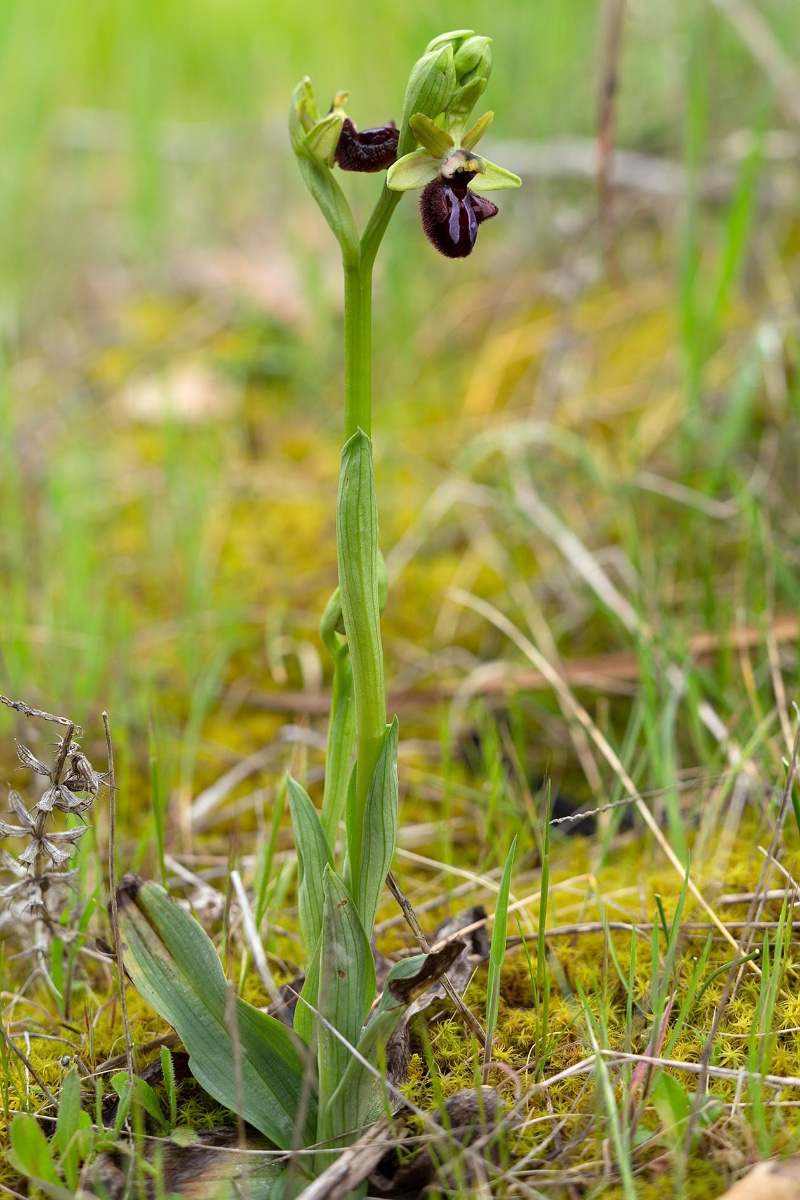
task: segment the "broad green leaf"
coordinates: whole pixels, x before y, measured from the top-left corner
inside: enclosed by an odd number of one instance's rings
[[[319,1094],[321,1103],[335,1091],[350,1060],[352,1049],[359,1040],[366,1017],[375,995],[376,980],[373,955],[354,902],[344,884],[331,867],[326,867],[324,877],[325,900],[324,905],[319,996],[318,1062]]]
[[[383,743],[368,794],[358,838],[350,836],[353,831],[348,827],[348,865],[349,885],[365,931],[372,930],[395,849],[397,833],[398,786],[397,756],[398,744],[398,723],[396,717],[390,726],[386,727]],[[358,820],[354,812],[353,821]]]
[[[125,967],[139,993],[178,1033],[190,1056],[190,1065],[195,1078],[214,1098],[232,1110],[237,1110],[237,1085],[233,1070],[234,1046],[227,1018],[227,984],[214,946],[197,921],[175,904],[161,887],[129,877],[119,890],[120,924]],[[301,1045],[283,1024],[236,997],[235,1006],[241,1055],[242,1116],[282,1149],[290,1148],[295,1136],[295,1121],[303,1093],[304,1060]],[[302,1136],[303,1140],[311,1140],[316,1126],[316,1099],[311,1096]]]
[[[40,1180],[58,1187],[63,1185],[54,1165],[50,1146],[44,1133],[34,1118],[28,1114],[18,1114],[12,1122],[10,1132],[11,1147],[7,1155],[9,1163],[21,1174],[33,1179]]]
[[[333,866],[333,857],[318,813],[306,791],[290,775],[287,779],[287,785],[298,860],[298,911],[301,930],[307,956],[311,955],[318,942],[322,927],[323,895],[323,875],[326,864]]]
[[[508,907],[512,870],[517,840],[515,835],[509,850],[500,883],[495,911],[490,953],[487,985],[485,1063],[490,1061],[492,1044],[499,1008],[501,970],[505,957]]]
[[[682,1130],[675,1128],[690,1118],[692,1108],[692,1099],[687,1091],[675,1077],[664,1071],[659,1071],[652,1092],[652,1100],[660,1121],[672,1137],[682,1137]]]

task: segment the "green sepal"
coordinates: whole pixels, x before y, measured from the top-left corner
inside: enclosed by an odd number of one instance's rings
[[[458,30],[441,34],[430,41],[426,47],[425,54],[439,50],[449,44],[453,50],[454,54],[467,39],[471,38],[475,35],[473,30]]]
[[[420,189],[437,177],[439,172],[440,160],[432,157],[426,149],[421,148],[400,158],[389,168],[386,178],[386,185],[390,190],[398,192]]]
[[[349,205],[324,158],[318,158],[308,137],[320,121],[309,78],[305,77],[294,89],[289,108],[289,130],[291,143],[307,186],[340,244],[344,262],[354,267],[358,265],[360,252],[359,237]],[[326,141],[328,126],[321,139],[322,149],[327,152],[329,147]]]
[[[192,1073],[203,1088],[220,1103],[236,1112],[240,1095],[233,1070],[234,1044],[228,1025],[228,987],[215,947],[197,921],[171,900],[167,892],[156,884],[127,877],[118,891],[119,919],[125,968],[136,988],[153,1009],[176,1030],[189,1054]],[[296,1037],[278,1020],[246,1003],[238,995],[234,1000],[240,1049],[242,1116],[282,1149],[289,1149],[296,1141],[295,1122],[303,1103],[307,1103],[306,1118],[301,1138],[311,1141],[316,1127],[316,1095],[304,1096],[304,1049]]]
[[[291,776],[287,776],[287,786],[298,861],[298,913],[301,932],[307,956],[311,955],[318,942],[322,929],[323,895],[322,879],[326,865],[333,865],[333,857],[319,814],[307,793]]]
[[[290,109],[290,134],[293,150],[298,154],[304,152],[304,144],[305,136],[320,119],[314,96],[310,78],[306,76],[296,86],[292,95]]]
[[[348,817],[348,885],[355,901],[362,924],[366,930],[372,930],[395,849],[397,833],[398,781],[397,757],[398,749],[398,722],[396,716],[386,729],[364,809],[361,828],[357,827],[357,818],[354,801]]]
[[[482,159],[485,170],[474,178],[474,190],[478,192],[502,190],[515,188],[521,186],[521,179],[513,173],[486,160]]]
[[[313,156],[330,168],[334,165],[336,151],[341,134],[344,119],[340,113],[333,112],[317,122],[314,126],[305,136],[304,145]]]
[[[445,125],[452,133],[456,143],[460,141],[468,119],[475,105],[485,89],[488,82],[486,78],[477,76],[456,89],[447,107]]]
[[[375,995],[376,980],[373,954],[354,901],[344,884],[329,865],[323,875],[324,903],[318,1007],[321,1018],[317,1032],[319,1095],[322,1107],[336,1089],[351,1058],[351,1047],[357,1045],[368,1012]]]
[[[461,141],[462,148],[472,151],[494,119],[494,112],[489,111],[480,118],[464,135]]]
[[[409,123],[417,139],[425,150],[435,158],[439,159],[443,157],[453,149],[455,144],[451,135],[423,113],[416,113],[410,119]]]

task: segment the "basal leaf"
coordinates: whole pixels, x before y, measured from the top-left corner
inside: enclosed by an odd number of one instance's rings
[[[177,905],[159,885],[126,876],[119,890],[119,915],[125,967],[137,990],[178,1033],[190,1056],[190,1065],[195,1078],[215,1099],[235,1111],[237,1107],[237,1085],[233,1068],[234,1046],[227,1018],[227,984],[214,946],[197,921]],[[302,1106],[304,1065],[301,1045],[283,1024],[236,997],[235,1005],[241,1054],[242,1116],[281,1148],[289,1148],[294,1140],[296,1115]],[[316,1124],[316,1097],[310,1096],[302,1140],[312,1140]]]

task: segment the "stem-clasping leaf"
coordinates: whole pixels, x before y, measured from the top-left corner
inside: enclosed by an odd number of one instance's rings
[[[320,817],[308,794],[290,775],[287,783],[298,861],[298,912],[301,931],[307,954],[310,958],[317,945],[322,930],[323,898],[323,875],[326,865],[334,865],[330,847],[321,823]]]
[[[464,942],[456,939],[438,951],[406,959],[394,965],[389,972],[379,1004],[362,1033],[356,1045],[357,1054],[349,1053],[346,1066],[336,1089],[321,1109],[318,1138],[322,1143],[337,1139],[339,1144],[353,1141],[363,1126],[378,1118],[385,1103],[386,1082],[383,1078],[383,1063],[386,1045],[414,1000],[449,969],[464,949]]]
[[[360,857],[357,864],[352,853],[348,859],[348,879],[363,927],[367,930],[372,930],[394,853],[397,835],[398,787],[397,755],[398,751],[398,724],[396,716],[391,725],[386,727],[383,742],[361,817],[362,825],[360,833]],[[348,813],[348,834],[359,815],[355,810]]]
[[[322,1103],[335,1091],[349,1062],[351,1052],[349,1047],[357,1044],[368,1012],[375,996],[376,978],[372,951],[354,902],[342,881],[329,865],[323,875],[324,901],[318,1009],[322,1018],[318,1030],[318,1059],[319,1095]],[[337,1038],[333,1029],[342,1036]]]
[[[198,922],[178,906],[160,886],[129,875],[124,877],[118,892],[120,930],[125,968],[140,994],[175,1029],[189,1053],[191,1070],[201,1086],[220,1102],[236,1112],[238,1106],[233,1037],[227,1021],[227,982],[214,946]],[[295,1119],[303,1101],[304,1047],[280,1021],[235,997],[235,1004],[241,1066],[241,1116],[283,1149],[290,1148],[295,1137]],[[311,1141],[316,1125],[316,1096],[308,1097],[307,1116],[300,1138]]]

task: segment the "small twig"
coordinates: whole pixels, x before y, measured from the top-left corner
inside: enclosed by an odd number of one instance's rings
[[[387,877],[387,884],[398,903],[421,948],[427,953],[431,951],[431,946],[421,928],[413,908],[390,870]],[[446,974],[442,974],[440,981],[446,993],[464,1019],[482,1047],[486,1047],[486,1035],[480,1023],[459,995]]]
[[[614,152],[616,101],[619,82],[619,68],[624,22],[625,0],[603,0],[601,8],[601,72],[597,116],[597,174],[599,223],[607,267],[612,278],[617,278],[620,273],[615,251],[612,207],[613,193],[611,174]]]
[[[124,965],[119,925],[116,886],[115,848],[116,842],[116,790],[113,751],[108,714],[103,710],[102,717],[106,739],[108,768],[107,777],[107,784],[109,792],[109,836],[108,861],[110,900],[110,922],[117,963],[120,1001],[124,1030],[126,1051],[125,1056],[130,1084],[132,1088],[135,1066],[133,1042],[127,1008]]]
[[[235,870],[230,872],[230,878],[239,905],[245,941],[248,947],[260,979],[269,995],[274,1007],[279,1008],[285,1003],[276,984],[269,967],[264,950],[239,872]]]
[[[140,1054],[145,1055],[151,1051],[162,1046],[172,1049],[182,1045],[176,1033],[169,1033],[152,1039],[145,1043],[140,1044],[138,1048]],[[127,1060],[127,1053],[122,1053],[100,1063],[94,1068],[94,1075],[111,1072],[126,1066]]]
[[[68,718],[56,715],[28,706],[24,702],[12,700],[4,695],[0,695],[0,703],[26,716],[38,718],[65,726],[72,726],[79,737],[84,735],[81,726],[73,726],[73,722]]]

